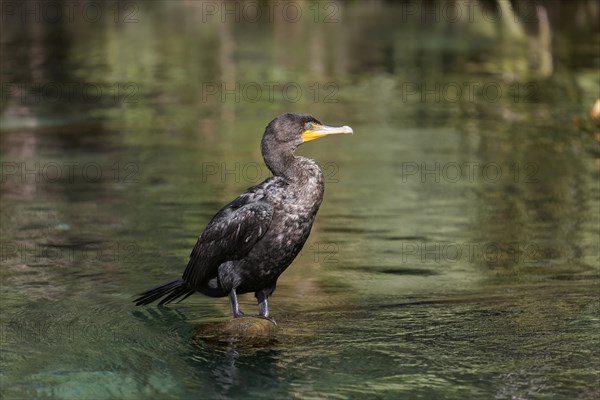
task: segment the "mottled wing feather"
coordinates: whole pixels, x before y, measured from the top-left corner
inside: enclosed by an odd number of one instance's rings
[[[183,280],[194,287],[199,287],[217,274],[218,267],[224,262],[243,258],[267,231],[271,223],[273,212],[272,206],[267,203],[255,200],[254,196],[244,194],[225,207],[213,218],[199,238],[191,254],[189,262],[183,275]]]

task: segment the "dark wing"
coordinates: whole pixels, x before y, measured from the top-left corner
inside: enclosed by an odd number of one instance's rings
[[[265,202],[258,200],[250,194],[246,194],[239,197],[220,211],[208,225],[199,238],[191,254],[189,262],[183,275],[183,280],[195,288],[200,286],[216,275],[218,266],[226,261],[239,259],[244,257],[267,231],[271,223],[273,212],[272,206]]]

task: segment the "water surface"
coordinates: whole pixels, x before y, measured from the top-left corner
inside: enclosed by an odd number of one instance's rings
[[[294,23],[282,17],[255,21],[209,18],[199,1],[137,3],[118,14],[109,2],[101,20],[2,20],[2,148],[1,391],[6,398],[106,399],[115,398],[501,398],[594,398],[598,397],[599,230],[598,143],[573,125],[573,118],[586,115],[598,94],[598,10],[591,1],[547,6],[548,25],[505,14],[494,23],[484,19],[428,22],[396,5],[380,2],[318,3],[322,13],[336,11],[334,22],[316,18],[310,3],[300,2],[305,17]],[[167,308],[137,308],[130,302],[135,294],[180,275],[198,234],[216,211],[239,193],[270,175],[261,160],[259,141],[265,126],[274,116],[287,111],[311,112],[325,123],[351,125],[356,134],[308,143],[298,153],[318,160],[326,176],[326,196],[305,249],[280,279],[270,305],[282,331],[277,342],[257,348],[217,347],[192,341],[195,326],[229,318],[228,300],[195,296]],[[241,298],[244,311],[255,312],[255,300],[250,294]],[[136,21],[122,20],[133,11]]]

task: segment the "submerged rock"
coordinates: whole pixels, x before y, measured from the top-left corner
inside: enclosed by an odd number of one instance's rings
[[[226,321],[204,323],[196,327],[192,339],[195,342],[202,342],[219,346],[234,344],[239,347],[259,347],[271,344],[276,342],[276,338],[279,328],[270,321],[260,318],[247,317],[243,318],[237,318]]]

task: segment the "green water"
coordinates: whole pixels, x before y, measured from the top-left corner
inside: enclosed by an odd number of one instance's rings
[[[101,17],[50,18],[41,4],[33,1],[31,14],[3,8],[1,35],[1,262],[0,386],[2,398],[108,399],[253,398],[352,399],[369,398],[593,399],[599,395],[599,143],[573,125],[573,117],[585,117],[599,92],[600,43],[597,2],[553,2],[545,7],[549,24],[528,20],[528,9],[489,21],[477,9],[472,19],[429,21],[421,11],[383,2],[292,2],[304,12],[296,19],[275,10],[272,18],[255,18],[241,8],[228,17],[221,2],[93,3],[103,10]],[[259,142],[266,123],[285,111],[307,111],[328,124],[353,126],[355,134],[308,143],[298,153],[318,160],[326,176],[326,196],[305,249],[279,280],[271,305],[281,333],[277,341],[261,347],[217,347],[192,340],[196,326],[229,318],[228,300],[194,296],[167,308],[137,308],[130,302],[135,294],[181,275],[198,234],[222,205],[269,175],[261,160]],[[241,295],[242,310],[255,313],[255,299]],[[441,13],[445,3],[432,2],[433,12]]]

